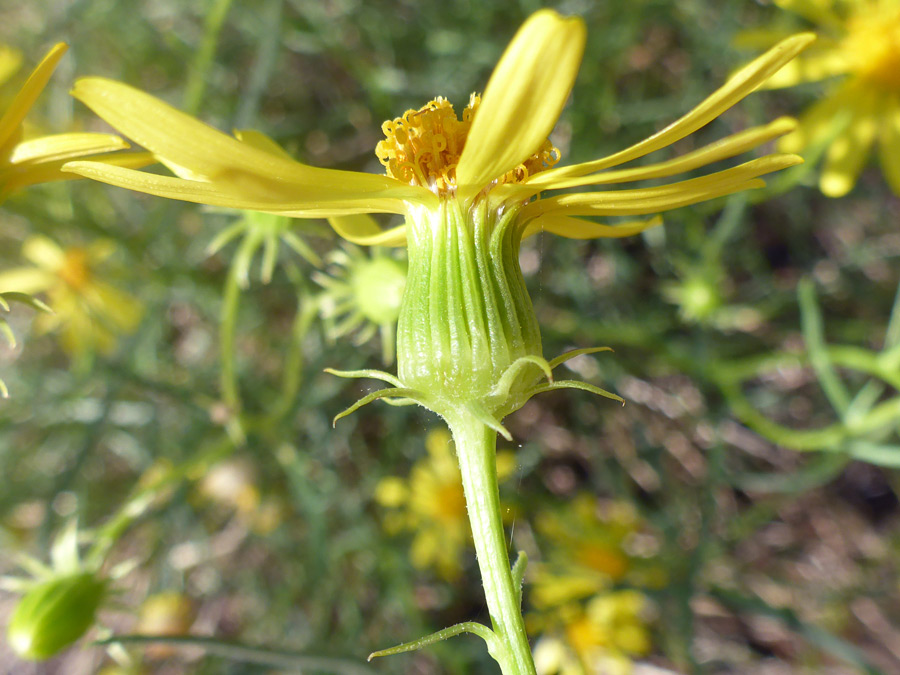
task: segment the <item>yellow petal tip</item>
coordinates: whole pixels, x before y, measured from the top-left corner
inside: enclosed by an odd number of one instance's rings
[[[844,196],[850,192],[854,184],[852,178],[846,174],[832,171],[826,171],[821,175],[819,186],[821,191],[825,196],[833,198],[839,198]]]

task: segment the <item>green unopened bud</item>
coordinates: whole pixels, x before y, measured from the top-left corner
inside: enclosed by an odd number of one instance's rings
[[[369,341],[380,329],[385,363],[393,362],[394,335],[406,282],[406,262],[378,250],[371,254],[349,244],[332,252],[328,259],[330,264],[327,274],[316,272],[312,278],[325,289],[322,297],[321,306],[327,334],[332,338],[338,338],[356,331],[355,343],[360,344]]]
[[[664,288],[664,292],[668,299],[679,306],[681,318],[689,322],[703,322],[710,318],[722,306],[722,297],[719,283],[705,274],[694,274],[681,281]]]
[[[97,610],[107,591],[107,583],[92,573],[79,573],[73,575],[58,577],[36,584],[21,599],[13,614],[8,626],[7,637],[12,648],[20,657],[31,660],[45,660],[55,655],[81,637],[93,624]]]
[[[362,315],[371,322],[379,325],[396,322],[399,316],[402,297],[406,281],[406,270],[405,263],[386,256],[380,256],[360,261],[351,271],[349,280]]]
[[[460,201],[445,198],[437,211],[423,209],[409,217],[409,269],[407,287],[398,327],[398,375],[404,385],[427,393],[437,404],[437,412],[445,417],[462,404],[478,403],[489,413],[507,414],[525,402],[520,397],[542,377],[541,368],[533,364],[521,369],[498,398],[496,386],[514,363],[525,357],[543,358],[539,328],[518,262],[521,231],[517,223],[515,206],[500,214],[483,200],[466,212]]]

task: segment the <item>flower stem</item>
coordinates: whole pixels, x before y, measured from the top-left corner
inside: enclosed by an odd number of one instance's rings
[[[521,612],[520,594],[512,575],[501,516],[496,466],[496,433],[470,414],[462,413],[448,420],[454,438],[473,537],[488,608],[494,629],[505,649],[505,654],[491,654],[500,664],[503,675],[535,675],[535,668]]]

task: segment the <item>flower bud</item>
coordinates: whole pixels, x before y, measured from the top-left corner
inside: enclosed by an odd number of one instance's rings
[[[107,591],[106,582],[91,573],[84,572],[72,575],[53,578],[35,585],[24,595],[14,611],[7,630],[8,641],[15,652],[22,658],[36,661],[48,659],[67,647],[83,635],[94,623],[96,612]]]

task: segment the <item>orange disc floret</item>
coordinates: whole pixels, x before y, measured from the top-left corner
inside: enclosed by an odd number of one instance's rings
[[[386,138],[377,144],[376,155],[385,168],[387,175],[410,184],[425,187],[440,195],[452,193],[456,186],[456,169],[481,98],[473,93],[468,106],[463,110],[462,119],[458,118],[451,103],[440,96],[418,110],[407,110],[401,117],[383,122],[382,129]],[[529,176],[552,167],[560,160],[560,153],[547,138],[536,153],[510,171],[496,179],[496,183],[524,182]]]

